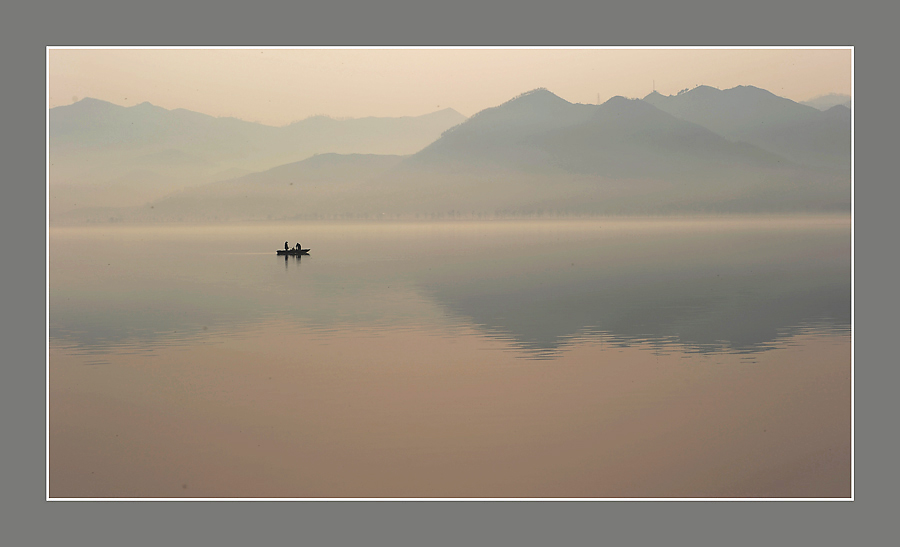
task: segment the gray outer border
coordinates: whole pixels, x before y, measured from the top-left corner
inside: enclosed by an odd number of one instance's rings
[[[611,540],[613,544],[774,545],[844,545],[866,541],[860,537],[893,537],[891,503],[898,476],[893,469],[896,406],[887,391],[896,385],[895,361],[884,342],[895,335],[896,290],[888,290],[896,244],[888,220],[897,201],[895,182],[887,170],[887,153],[895,153],[896,107],[888,104],[897,42],[889,40],[896,17],[885,2],[866,1],[839,5],[768,0],[723,8],[720,1],[646,2],[618,5],[554,2],[532,7],[511,1],[450,3],[425,8],[420,1],[296,3],[285,0],[231,6],[209,0],[188,3],[168,0],[127,7],[117,0],[70,2],[17,0],[5,7],[0,29],[0,66],[4,67],[2,164],[3,304],[0,421],[5,437],[2,450],[3,536],[12,545],[249,545],[286,540],[318,545],[389,544],[393,545],[570,544]],[[862,110],[856,119],[856,257],[860,322],[855,324],[856,402],[856,502],[333,502],[253,503],[237,502],[131,503],[45,502],[45,206],[45,45],[132,45],[855,45],[856,90]]]

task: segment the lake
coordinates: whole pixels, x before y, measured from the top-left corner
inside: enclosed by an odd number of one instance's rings
[[[210,225],[98,225],[49,229],[49,492],[55,498],[536,498],[851,497],[851,219],[845,216],[544,219],[491,221],[262,223]],[[312,249],[308,257],[275,256],[286,240]]]

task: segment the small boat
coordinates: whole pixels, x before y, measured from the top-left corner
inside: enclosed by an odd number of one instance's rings
[[[292,255],[308,255],[310,249],[298,249],[294,248],[296,249],[278,250],[276,251],[277,255],[285,255],[283,256]]]

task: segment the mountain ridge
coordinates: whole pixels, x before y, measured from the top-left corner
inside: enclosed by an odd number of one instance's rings
[[[641,100],[615,96],[600,105],[571,103],[542,87],[528,91],[441,130],[430,143],[408,154],[351,153],[334,148],[220,182],[171,192],[167,197],[129,211],[130,218],[148,221],[190,218],[205,220],[242,220],[276,218],[380,218],[384,215],[440,215],[467,210],[469,215],[516,214],[663,214],[671,212],[751,212],[847,210],[850,202],[849,159],[838,153],[832,159],[837,168],[813,167],[797,159],[798,153],[831,155],[835,128],[849,135],[849,110],[841,106],[822,112],[749,85],[723,91],[705,85],[672,97],[653,92]],[[736,110],[718,121],[733,132],[725,135],[685,115],[703,103],[712,111],[731,104]],[[193,156],[163,149],[151,157],[186,166],[197,164]],[[342,122],[325,117],[311,118],[323,140]],[[768,119],[779,119],[777,138],[750,129],[769,128]],[[761,144],[733,136],[742,126],[751,137],[770,137]],[[379,123],[376,117],[357,119],[362,125]],[[446,109],[425,116],[454,115]],[[241,174],[240,168],[216,172]],[[349,146],[347,138],[333,142]]]
[[[372,117],[343,120],[315,117],[281,127],[268,126],[231,117],[219,118],[186,109],[169,110],[146,102],[132,106],[123,106],[93,98],[86,98],[73,104],[53,108],[49,110],[50,182],[52,187],[64,188],[52,205],[58,211],[69,209],[84,201],[78,197],[78,188],[90,187],[91,195],[96,196],[98,188],[107,182],[118,181],[137,169],[154,171],[155,188],[135,188],[133,192],[119,192],[118,196],[160,197],[173,191],[214,181],[223,172],[255,172],[327,152],[347,153],[410,154],[429,144],[447,129],[463,121],[465,117],[449,107],[421,116],[408,116],[400,118]],[[111,205],[138,205],[120,200],[106,201]],[[192,161],[172,162],[176,155]]]
[[[820,95],[806,101],[801,101],[802,104],[816,108],[825,111],[835,106],[841,105],[850,108],[851,106],[851,96],[846,94],[834,93],[830,93],[828,94]]]
[[[850,137],[850,118],[824,114],[815,108],[795,102],[754,86],[740,86],[726,90],[720,90],[707,86],[700,86],[685,92],[667,96],[657,93],[648,94],[643,100],[676,117],[704,126],[728,139],[746,142],[810,167],[833,169],[842,167],[849,177]]]
[[[616,96],[599,105],[570,103],[546,90],[539,88],[479,113],[443,134],[439,139],[410,158],[407,164],[418,167],[455,165],[490,166],[505,169],[526,169],[549,164],[568,172],[602,175],[623,174],[622,159],[628,155],[642,154],[645,163],[654,149],[660,154],[667,147],[670,154],[679,151],[683,154],[691,152],[694,156],[684,156],[681,163],[709,155],[710,150],[715,149],[726,155],[721,161],[756,164],[768,159],[769,167],[786,166],[792,163],[776,154],[757,149],[753,145],[733,143],[699,124],[683,120],[659,109],[645,101]],[[661,166],[653,172],[658,176],[665,171],[665,166]],[[624,149],[629,142],[635,150]]]
[[[50,111],[56,113],[81,110],[91,108],[96,110],[101,108],[107,111],[126,110],[167,112],[174,113],[186,113],[200,117],[216,120],[232,120],[243,123],[277,129],[299,124],[314,119],[326,119],[340,122],[344,121],[370,119],[378,120],[415,119],[448,115],[462,119],[467,118],[451,107],[447,107],[420,115],[384,116],[337,117],[321,114],[308,116],[305,118],[280,125],[275,125],[254,121],[247,120],[233,116],[217,116],[181,107],[167,108],[146,101],[133,105],[121,105],[108,101],[91,97],[84,97],[70,104],[51,107]]]

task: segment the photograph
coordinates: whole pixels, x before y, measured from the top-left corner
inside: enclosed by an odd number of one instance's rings
[[[854,499],[854,111],[852,46],[666,47],[61,46],[46,46],[47,500],[341,500],[752,501]]]

